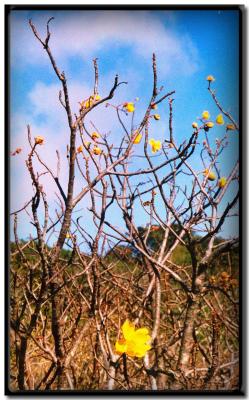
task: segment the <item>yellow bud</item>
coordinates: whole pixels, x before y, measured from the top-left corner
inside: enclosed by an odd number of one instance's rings
[[[83,145],[81,145],[77,148],[77,152],[80,153],[83,151]]]
[[[203,175],[207,177],[208,180],[213,181],[216,179],[216,176],[214,172],[210,171],[207,169],[206,168],[203,172]]]
[[[193,122],[192,125],[192,126],[194,129],[198,129],[198,125],[197,122]]]
[[[95,97],[96,102],[97,101],[101,100],[100,94],[99,96],[98,93]]]
[[[102,151],[98,146],[94,146],[93,151],[94,154],[96,155],[100,155]]]
[[[91,107],[93,102],[93,98],[91,95],[87,100],[83,100],[80,104],[81,109],[86,109]]]
[[[41,145],[44,144],[44,138],[42,136],[38,136],[36,137],[35,138],[35,142],[36,146],[37,144]]]
[[[160,120],[160,115],[159,114],[155,114],[154,117],[155,120]]]
[[[226,186],[227,180],[225,177],[221,177],[218,183],[219,188],[222,188]]]
[[[210,121],[211,122],[208,122],[204,125],[206,126],[204,127],[209,129],[213,127],[214,125],[214,123]]]
[[[91,136],[91,137],[95,142],[96,139],[100,138],[100,136],[97,132],[93,132]]]
[[[140,143],[142,138],[142,134],[138,132],[134,140],[133,141],[134,144],[139,144]]]
[[[215,81],[215,79],[212,75],[208,75],[206,79],[207,81],[211,82]]]
[[[234,124],[229,124],[226,126],[226,130],[236,130],[236,126],[235,128]]]

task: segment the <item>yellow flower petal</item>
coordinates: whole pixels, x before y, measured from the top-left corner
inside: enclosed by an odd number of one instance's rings
[[[203,111],[202,116],[202,118],[207,120],[208,119],[210,118],[210,115],[208,111]]]
[[[144,357],[147,351],[151,349],[151,346],[147,344],[140,344],[136,342],[128,342],[127,345],[127,349],[126,353],[131,357],[136,357],[140,358]]]
[[[160,150],[162,146],[161,141],[158,140],[157,142],[156,140],[152,138],[152,139],[149,140],[149,144],[151,145],[151,149],[153,153],[154,153]]]
[[[125,339],[121,339],[117,341],[116,340],[115,348],[117,353],[121,355],[122,354],[127,352],[127,345]]]
[[[149,330],[146,328],[140,328],[135,331],[137,337],[138,336],[147,336],[149,334]]]
[[[133,324],[127,319],[122,326],[122,332],[125,339],[128,340],[134,335],[135,329],[134,324]]]
[[[216,119],[216,123],[220,125],[223,125],[224,123],[223,115],[221,114],[219,114]]]
[[[124,108],[125,108],[127,112],[133,112],[135,111],[135,107],[133,102],[128,102],[130,103],[126,103],[124,104]]]

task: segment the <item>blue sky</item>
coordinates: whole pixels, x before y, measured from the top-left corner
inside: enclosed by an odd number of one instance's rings
[[[22,153],[11,158],[11,211],[18,209],[33,195],[25,165],[28,151],[26,129],[26,125],[30,123],[33,135],[44,135],[47,144],[40,148],[41,155],[52,168],[56,168],[55,150],[60,149],[62,160],[61,177],[62,183],[66,184],[67,171],[64,158],[68,135],[65,116],[58,100],[58,93],[60,86],[43,49],[33,35],[28,24],[30,17],[44,38],[46,22],[52,15],[55,19],[51,24],[52,35],[50,45],[60,68],[66,72],[73,109],[77,111],[78,102],[92,94],[93,80],[92,58],[98,57],[100,78],[99,92],[103,96],[107,93],[112,85],[115,74],[119,74],[121,80],[128,81],[128,85],[120,86],[112,103],[117,104],[139,97],[136,107],[135,122],[139,123],[150,97],[152,88],[151,57],[153,52],[157,54],[158,74],[158,86],[163,85],[165,92],[176,90],[174,97],[174,131],[179,143],[192,134],[191,123],[199,117],[203,110],[208,110],[214,119],[218,111],[207,90],[206,76],[210,74],[215,76],[214,88],[223,107],[238,121],[239,104],[238,100],[239,54],[239,16],[238,11],[221,10],[207,11],[92,11],[50,11],[13,11],[10,15],[10,63],[11,79],[10,83],[11,121],[10,127],[11,143],[11,150],[22,146]],[[111,110],[103,106],[91,113],[88,124],[92,119],[100,130],[120,140],[120,128],[115,118],[115,113]],[[221,174],[227,176],[238,157],[238,134],[232,131],[229,135],[229,145],[220,159]],[[151,124],[150,136],[162,140],[168,135],[168,105],[164,102],[158,109],[162,120]],[[19,230],[20,237],[27,238],[32,231],[29,216],[25,213],[20,217]],[[56,206],[54,193],[56,189],[53,182],[46,176],[42,182],[48,192],[52,215]],[[211,144],[224,135],[224,127],[215,127],[209,134]],[[225,224],[224,231],[225,236],[233,236],[237,231],[236,223]],[[137,223],[143,225],[147,222],[144,214],[137,208]],[[190,162],[198,170],[202,167],[198,154]],[[228,201],[235,189],[234,184],[224,201]],[[90,224],[90,216],[84,213],[85,224]],[[113,214],[118,219],[120,214],[114,209]],[[76,183],[76,194],[80,187],[81,182]]]

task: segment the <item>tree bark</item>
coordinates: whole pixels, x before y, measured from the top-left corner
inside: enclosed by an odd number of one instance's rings
[[[190,366],[191,349],[192,349],[194,343],[193,332],[195,321],[196,314],[198,310],[198,302],[196,299],[190,298],[188,304],[184,324],[183,334],[182,338],[177,366],[177,369],[181,371],[184,377],[185,376]]]

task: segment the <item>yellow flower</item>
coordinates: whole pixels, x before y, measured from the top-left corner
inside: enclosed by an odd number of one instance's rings
[[[214,123],[210,121],[206,123],[205,124],[205,128],[209,129],[213,127],[214,125]]]
[[[229,124],[226,126],[226,130],[236,130],[236,126],[235,128],[234,124]]]
[[[101,100],[100,94],[99,96],[98,93],[95,97],[95,101],[97,101]]]
[[[139,144],[140,143],[142,138],[142,134],[138,132],[134,140],[133,141],[134,144]]]
[[[37,144],[42,145],[44,142],[44,138],[42,136],[38,136],[36,137],[35,138],[35,142],[36,146]]]
[[[207,180],[214,181],[216,178],[216,176],[214,172],[210,171],[207,169],[206,168],[203,172],[203,175],[207,177],[209,179]]]
[[[96,139],[100,138],[100,136],[97,132],[93,132],[91,136],[91,137],[95,142]]]
[[[94,146],[93,151],[94,154],[96,155],[100,155],[102,151],[98,146]]]
[[[69,232],[66,233],[66,237],[68,240],[71,236]]]
[[[203,111],[202,116],[202,118],[207,120],[208,119],[210,118],[210,115],[208,111]]]
[[[134,325],[127,319],[122,326],[122,330],[123,338],[116,341],[115,347],[116,351],[120,355],[124,353],[131,357],[140,357],[140,358],[144,357],[147,351],[151,349],[149,342],[151,341],[151,337],[147,328],[140,328],[136,330]]]
[[[153,109],[157,109],[157,104],[151,104],[151,108]]]
[[[219,188],[222,188],[226,186],[227,180],[225,177],[221,177],[218,183]]]
[[[208,75],[206,79],[207,81],[211,82],[215,81],[215,79],[212,75]]]
[[[134,112],[135,108],[135,107],[133,102],[128,102],[130,103],[124,103],[124,108],[125,108],[127,112]]]
[[[223,125],[224,123],[223,115],[221,114],[219,114],[216,119],[216,123],[220,125]]]
[[[77,152],[80,153],[83,151],[83,145],[81,145],[77,148]]]
[[[152,139],[149,140],[149,144],[151,145],[152,152],[155,153],[160,150],[162,146],[161,141],[158,140],[157,142],[156,140],[152,138]]]
[[[155,114],[154,117],[155,120],[160,120],[160,115],[159,114]]]
[[[198,129],[198,125],[197,122],[193,122],[192,125],[192,126],[194,129]]]
[[[88,99],[84,100],[80,103],[80,108],[82,109],[86,109],[91,107],[93,103],[93,96],[90,96]]]

